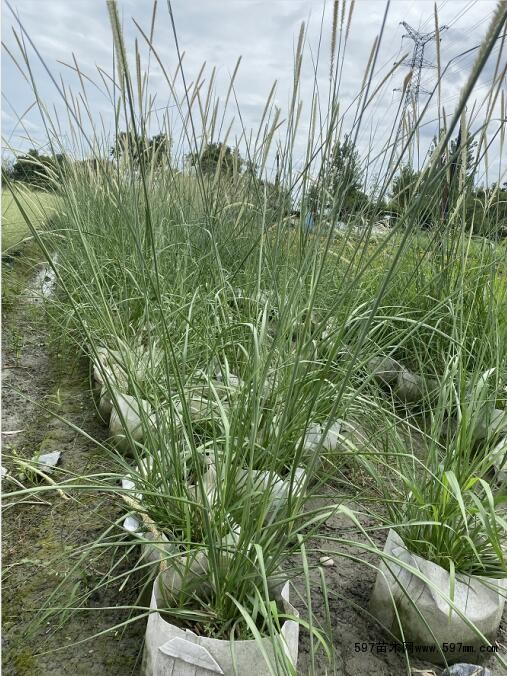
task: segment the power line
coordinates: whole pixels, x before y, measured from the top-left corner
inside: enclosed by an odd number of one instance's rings
[[[408,37],[413,40],[414,45],[412,55],[408,63],[410,69],[408,77],[406,80],[404,98],[400,112],[399,120],[395,136],[393,142],[394,149],[399,141],[403,126],[407,119],[407,113],[411,102],[414,108],[414,118],[417,119],[418,102],[420,90],[422,68],[431,66],[424,58],[425,49],[427,44],[434,40],[440,40],[440,33],[447,29],[447,26],[442,26],[437,30],[432,31],[428,33],[422,33],[417,31],[406,22],[404,21],[400,23],[403,25],[407,32],[402,38]]]
[[[476,4],[478,0],[471,0],[465,7],[464,9],[459,12],[458,13],[455,18],[450,21],[448,25],[448,27],[450,27],[454,25],[464,14]]]
[[[440,7],[437,7],[437,15],[439,15],[446,4],[447,4],[448,0],[444,0]],[[419,29],[422,29],[431,21],[433,17],[429,16],[422,24]]]

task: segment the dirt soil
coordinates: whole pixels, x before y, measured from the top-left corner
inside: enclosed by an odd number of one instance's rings
[[[75,492],[69,501],[52,491],[28,498],[20,505],[20,498],[5,500],[2,516],[3,579],[2,584],[2,673],[9,676],[57,676],[65,674],[98,674],[125,675],[138,673],[145,625],[142,619],[122,630],[55,652],[59,648],[103,631],[128,619],[128,611],[114,609],[115,605],[134,603],[135,597],[128,589],[120,595],[114,585],[94,593],[88,604],[89,608],[113,607],[111,611],[80,612],[68,617],[54,616],[38,625],[30,626],[35,609],[41,608],[65,576],[77,595],[96,586],[104,562],[97,563],[97,570],[88,564],[80,565],[73,552],[86,542],[93,542],[106,526],[122,515],[121,504],[109,494]],[[47,325],[44,305],[40,299],[41,287],[49,281],[40,269],[35,271],[27,287],[16,304],[3,319],[2,346],[3,405],[2,410],[2,465],[26,487],[35,485],[21,475],[14,458],[30,459],[38,452],[62,451],[61,471],[80,474],[112,471],[112,462],[100,448],[57,418],[56,413],[101,441],[106,434],[96,415],[91,397],[86,361],[66,358],[54,352],[55,344]],[[8,478],[2,481],[4,492],[17,490],[16,484]],[[51,603],[56,607],[61,604],[57,595]]]
[[[10,506],[15,500],[8,500],[2,515],[3,543],[2,635],[3,649],[3,673],[9,676],[59,676],[65,674],[125,675],[138,673],[145,625],[143,619],[128,625],[126,629],[95,638],[91,642],[75,643],[128,619],[129,613],[114,606],[134,603],[134,593],[128,589],[119,595],[117,585],[94,594],[88,604],[89,611],[63,617],[63,622],[54,617],[33,626],[34,609],[42,607],[65,575],[78,594],[94,587],[101,571],[90,565],[76,566],[75,549],[86,542],[93,542],[106,526],[122,515],[122,505],[110,495],[98,492],[83,494],[66,501],[54,492],[45,493]],[[44,306],[32,297],[46,280],[39,270],[4,320],[2,369],[3,383],[3,464],[11,475],[20,476],[14,458],[31,458],[37,451],[62,451],[61,469],[73,473],[93,473],[112,470],[112,460],[95,444],[60,421],[53,413],[58,413],[95,439],[102,440],[106,435],[92,404],[86,361],[57,355],[47,324]],[[377,645],[384,640],[389,647],[392,641],[368,614],[368,604],[376,574],[375,568],[337,554],[333,566],[322,568],[330,601],[327,613],[319,571],[312,572],[311,602],[317,625],[332,633],[335,648],[332,667],[317,645],[313,658],[315,674],[345,676],[400,676],[409,673],[404,655],[386,649],[386,653],[379,652]],[[311,672],[312,655],[308,631],[301,629],[298,674],[305,676]],[[328,537],[345,537],[351,523],[343,515],[332,515],[325,524]],[[316,563],[324,551],[332,549],[323,538],[309,545],[308,561]],[[442,669],[414,659],[410,665],[419,676],[439,675]],[[306,591],[303,582],[296,582],[292,599],[304,618]],[[505,658],[507,642],[507,616],[504,617],[498,640]],[[496,676],[503,673],[493,657],[485,662]],[[4,479],[4,490],[15,490],[12,480]],[[381,547],[385,534],[379,533],[373,537]],[[356,652],[357,643],[367,645],[367,652]],[[350,548],[347,553],[358,555],[360,551]],[[27,479],[20,477],[24,484],[31,485]],[[51,604],[59,605],[56,597]]]

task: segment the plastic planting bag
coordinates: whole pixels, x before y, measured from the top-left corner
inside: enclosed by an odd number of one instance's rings
[[[129,371],[134,374],[138,383],[145,383],[147,374],[153,375],[160,369],[163,363],[164,352],[157,346],[152,346],[151,349],[147,349],[140,344],[133,349],[125,350],[125,362]]]
[[[409,369],[402,368],[398,374],[396,383],[394,388],[397,396],[402,400],[408,403],[414,403],[419,401],[423,398],[424,392],[424,378],[407,370]]]
[[[238,470],[237,475],[237,489],[242,492],[247,491],[249,485],[253,491],[259,494],[259,501],[265,499],[266,494],[268,507],[265,519],[269,521],[287,504],[290,495],[294,498],[298,498],[302,496],[307,476],[304,468],[297,467],[294,472],[292,485],[290,476],[283,478],[276,474],[267,470]]]
[[[416,403],[421,401],[426,394],[436,393],[439,387],[439,383],[436,379],[427,378],[412,372],[391,357],[379,355],[372,358],[367,362],[367,368],[375,380],[381,384],[390,386],[398,398],[406,403]]]
[[[312,456],[319,450],[319,443],[321,443],[320,449],[324,451],[339,451],[343,452],[355,450],[364,443],[365,439],[359,427],[354,424],[338,419],[329,428],[325,434],[326,425],[317,423],[313,423],[307,428],[303,442],[303,450],[309,462],[312,462]]]
[[[100,391],[99,404],[99,412],[102,417],[105,421],[109,421],[113,409],[112,398],[111,393],[106,386],[102,386]]]
[[[280,664],[282,656],[295,667],[297,662],[299,626],[295,620],[284,620],[280,633],[274,640],[278,641],[280,647],[276,658],[272,637],[262,638],[262,647],[272,666],[271,670],[264,658],[259,643],[254,640],[238,640],[232,641],[215,639],[196,634],[188,629],[182,629],[165,620],[159,610],[163,609],[171,595],[175,595],[180,591],[183,577],[169,568],[157,577],[154,583],[146,632],[142,668],[141,672],[143,676],[161,676],[166,674],[176,676],[210,676],[216,674],[227,676],[235,676],[239,674],[249,674],[257,676],[268,676],[277,672],[275,664]],[[289,603],[289,586],[287,582],[281,590],[278,602],[283,613],[298,618],[298,611]],[[241,613],[238,609],[238,620]],[[187,575],[192,575],[192,569]]]
[[[267,293],[261,291],[258,293],[251,293],[239,288],[234,288],[227,301],[230,307],[239,311],[248,313],[253,312],[257,313],[267,304],[269,304],[270,299]]]
[[[205,500],[211,505],[213,504],[216,498],[217,480],[217,473],[215,465],[210,458],[205,457],[205,467],[202,474],[201,483],[197,484],[197,478],[192,479],[196,482],[188,486],[190,495],[195,501],[200,502],[204,495],[206,496]]]
[[[485,439],[489,437],[501,435],[507,435],[507,410],[497,409],[496,408],[489,411],[484,411],[478,419],[475,426],[473,434],[473,440],[477,441]]]
[[[303,443],[303,450],[307,453],[312,453],[316,451],[320,442],[322,449],[330,451],[336,450],[340,443],[340,435],[344,426],[343,421],[337,419],[329,428],[325,435],[326,425],[322,425],[318,423],[313,423],[307,428]]]
[[[100,390],[108,381],[109,385],[122,392],[126,392],[128,384],[127,374],[121,365],[122,361],[121,353],[100,346],[97,350],[97,357],[93,361],[93,375],[95,384]]]
[[[475,626],[492,644],[495,640],[497,631],[502,617],[507,591],[507,581],[456,574],[454,593],[451,588],[451,577],[447,570],[408,551],[399,535],[390,529],[384,549],[385,553],[414,568],[431,581],[431,585],[400,565],[384,559],[380,565],[371,601],[371,611],[386,629],[400,636],[400,631],[393,604],[394,598],[403,630],[404,640],[423,646],[435,646],[435,652],[424,654],[435,663],[445,663],[440,651],[444,643],[455,643],[455,653],[445,653],[447,661],[470,660],[471,651],[458,652],[458,646],[473,646],[476,654],[480,654],[480,647],[486,642],[475,633],[471,626]],[[454,604],[466,618],[466,622],[449,604],[445,598],[452,598]]]
[[[150,349],[146,349],[141,343],[133,347],[123,343],[121,352],[104,347],[97,348],[96,357],[93,361],[93,372],[95,383],[99,388],[103,386],[106,380],[117,389],[122,392],[127,392],[128,374],[131,374],[138,384],[144,383],[147,373],[154,373],[160,366],[163,360],[163,353],[158,347],[154,346]]]
[[[427,378],[413,373],[402,367],[398,375],[394,390],[397,396],[406,403],[416,403],[422,400],[426,395],[431,396],[435,396],[439,389],[439,384],[438,380],[431,378]]]
[[[391,357],[385,356],[374,356],[368,362],[367,367],[374,379],[382,384],[393,385],[397,380],[398,376],[402,369],[401,365],[396,360]]]
[[[479,666],[476,664],[460,663],[447,667],[439,676],[493,676],[493,672],[489,669],[485,667]]]
[[[195,395],[195,394],[188,397],[186,401],[186,411],[193,422],[202,422],[207,420],[211,420],[218,416],[219,411],[214,402],[203,396]],[[185,407],[180,400],[175,400],[175,412],[181,423],[183,423],[185,419]]]
[[[221,384],[225,384],[229,388],[233,390],[238,390],[243,387],[244,383],[240,377],[233,373],[226,371],[222,371],[219,366],[215,371],[215,379]]]
[[[146,526],[141,517],[134,514],[126,517],[123,522],[123,527],[125,531],[139,538],[139,543],[141,547],[143,562],[158,563],[164,561],[167,557],[176,555],[178,550],[176,546],[170,542],[165,534],[153,531],[146,530]]]
[[[507,480],[507,435],[495,446],[491,452],[491,458],[494,465],[497,479],[501,482]]]
[[[151,408],[150,403],[144,400],[139,400],[132,396],[123,394],[118,394],[116,399],[115,406],[111,413],[109,428],[110,433],[120,451],[126,452],[131,449],[131,439],[135,442],[142,443],[144,436],[142,412],[144,412],[144,425],[150,420]],[[130,439],[126,434],[126,430],[130,435]]]

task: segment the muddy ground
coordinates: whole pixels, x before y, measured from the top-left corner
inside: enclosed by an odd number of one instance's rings
[[[316,569],[312,574],[312,607],[316,622],[328,630],[329,625],[335,651],[334,658],[334,671],[327,670],[327,659],[322,651],[317,652],[314,661],[316,674],[336,673],[342,676],[398,676],[409,673],[420,676],[439,676],[444,668],[411,657],[409,666],[399,648],[400,640],[384,631],[368,612],[368,606],[377,573],[373,566],[378,565],[378,557],[353,547],[347,548],[340,546],[341,555],[333,556],[334,566],[323,568],[330,610],[326,612],[320,574]],[[309,561],[316,564],[323,553],[332,555],[333,546],[328,539],[339,537],[358,541],[357,529],[345,515],[335,514],[328,519],[322,537],[312,543],[317,551],[308,557]],[[298,662],[298,673],[302,675],[310,673],[311,660],[309,634],[304,631],[300,634],[300,658]],[[505,612],[498,636],[498,649],[503,658],[507,658],[507,612]],[[493,656],[479,663],[491,669],[494,676],[499,676],[507,673]],[[383,548],[386,537],[385,532],[371,531],[370,536],[379,548]],[[371,566],[343,557],[344,552],[369,562]],[[296,590],[304,597],[305,591],[302,583],[296,583]],[[303,601],[296,601],[295,605],[304,614]],[[363,527],[367,528],[371,525],[367,518],[361,519]],[[362,644],[360,652],[355,651],[357,644]],[[367,650],[362,652],[365,643]]]
[[[79,493],[67,501],[52,491],[4,506],[2,522],[3,560],[2,616],[3,673],[10,676],[81,674],[127,675],[139,673],[145,620],[137,621],[120,630],[83,643],[76,642],[127,620],[130,613],[113,607],[134,602],[135,594],[129,587],[119,595],[117,584],[93,594],[88,602],[88,611],[68,616],[57,615],[34,624],[34,610],[42,607],[64,578],[68,589],[73,586],[76,596],[95,586],[104,563],[77,565],[76,548],[86,542],[93,542],[106,526],[121,516],[123,507],[113,496],[100,492]],[[84,474],[111,471],[114,467],[111,459],[95,444],[58,419],[55,414],[60,415],[95,439],[104,440],[105,431],[94,411],[86,361],[58,353],[58,342],[48,328],[44,305],[35,299],[46,280],[40,270],[33,273],[18,301],[4,316],[2,369],[3,385],[3,465],[25,485],[34,485],[20,475],[14,458],[31,458],[38,450],[62,452],[61,471]],[[312,572],[311,600],[316,622],[332,633],[335,650],[332,667],[319,649],[314,656],[315,673],[345,676],[401,676],[408,672],[404,656],[387,648],[385,653],[379,652],[378,643],[384,640],[388,646],[393,642],[368,615],[368,604],[375,578],[375,569],[341,556],[334,556],[335,566],[323,568],[329,600],[329,613],[321,590],[320,572]],[[298,674],[310,674],[312,658],[308,632],[301,630]],[[334,514],[325,525],[329,537],[344,536],[351,525],[344,516]],[[306,590],[302,582],[297,582],[292,599],[304,618]],[[414,660],[410,666],[421,676],[441,673],[439,668]],[[318,549],[332,548],[322,539],[312,543],[309,561],[316,562],[320,555]],[[507,615],[498,636],[502,654],[507,656]],[[486,662],[496,676],[502,673],[493,657]],[[368,644],[367,652],[356,652],[357,643]],[[4,489],[15,490],[14,482],[4,479]],[[374,537],[380,547],[385,536],[379,533]],[[58,594],[50,603],[58,607]]]
[[[121,505],[108,494],[94,492],[80,493],[68,501],[53,492],[40,494],[41,503],[33,496],[23,504],[4,505],[2,517],[3,577],[2,589],[3,643],[2,674],[24,676],[76,674],[99,674],[124,675],[137,673],[144,631],[142,620],[122,630],[55,652],[60,646],[78,641],[129,619],[126,611],[81,612],[67,618],[61,615],[30,627],[36,608],[41,608],[66,575],[66,589],[74,588],[76,596],[95,586],[104,563],[97,564],[97,570],[91,570],[89,565],[77,566],[76,548],[86,542],[91,542],[113,521],[122,515]],[[38,299],[46,277],[36,270],[18,303],[4,318],[2,367],[3,389],[2,425],[3,465],[26,486],[35,485],[21,476],[14,457],[29,459],[40,450],[44,452],[62,451],[60,471],[67,473],[90,473],[112,470],[112,462],[96,445],[58,419],[54,414],[60,415],[88,433],[92,438],[103,439],[105,432],[94,412],[86,363],[57,354],[58,342],[48,329],[44,306]],[[127,590],[120,595],[112,588],[94,593],[88,605],[96,608],[132,603],[135,597]],[[3,490],[16,490],[15,483],[4,479]],[[58,595],[51,601],[54,607],[59,606]]]

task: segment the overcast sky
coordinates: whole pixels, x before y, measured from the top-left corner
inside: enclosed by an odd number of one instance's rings
[[[187,84],[195,80],[204,61],[207,66],[202,78],[208,85],[212,71],[216,67],[216,94],[223,100],[238,56],[243,57],[234,87],[244,128],[257,130],[272,82],[278,82],[274,101],[285,119],[291,90],[295,47],[302,20],[306,23],[305,56],[302,69],[300,97],[304,107],[295,143],[295,166],[304,161],[317,56],[317,81],[323,106],[327,98],[332,15],[332,2],[320,0],[173,0],[172,4],[180,48],[184,53],[184,71]],[[83,79],[92,119],[81,121],[88,134],[93,123],[98,136],[111,134],[115,114],[109,93],[111,86],[106,74],[113,76],[113,43],[105,0],[11,0],[12,8],[60,87],[78,95],[80,84],[76,72],[62,63],[73,65],[74,56],[83,74],[94,82]],[[19,150],[47,145],[47,134],[34,104],[34,91],[4,49],[2,61],[3,90],[2,107],[2,135],[6,146]],[[347,110],[359,92],[374,39],[380,31],[386,7],[384,0],[358,0],[355,5],[339,91],[341,110]],[[442,35],[441,56],[443,64],[481,43],[496,5],[495,0],[438,0],[439,23],[450,26]],[[402,37],[405,31],[399,22],[406,21],[417,30],[428,32],[434,30],[433,1],[393,0],[388,11],[374,82],[379,83],[400,56],[412,53],[413,41]],[[409,67],[403,66],[386,82],[365,115],[357,139],[361,153],[373,157],[381,148],[392,126],[401,95],[393,89],[401,87]],[[61,126],[53,131],[66,150],[77,150],[58,90],[25,37],[25,42],[40,99]],[[135,37],[139,40],[142,69],[147,68],[149,51],[132,18],[149,34],[152,9],[152,0],[118,0],[128,53],[133,58]],[[178,110],[157,61],[151,56],[149,88],[159,120],[166,114],[177,138],[181,131]],[[178,61],[166,1],[159,1],[154,36],[155,47],[167,71],[173,76]],[[442,83],[442,99],[449,115],[453,111],[476,56],[477,50],[453,61]],[[3,3],[2,38],[21,66],[21,53],[11,28],[21,34],[20,27],[7,5]],[[472,112],[474,99],[482,102],[492,79],[499,48],[490,59],[478,83],[467,111]],[[426,148],[436,129],[437,106],[431,102],[426,124],[421,128],[422,148]],[[240,115],[233,100],[218,137],[232,120],[230,143],[241,133]],[[422,88],[432,89],[436,72],[429,68],[422,73]],[[500,165],[498,143],[493,144],[490,163],[496,174]],[[425,55],[429,63],[435,63],[435,43],[429,43]],[[344,132],[351,130],[354,105],[344,120]],[[479,126],[484,118],[479,111],[471,128]],[[181,77],[177,81],[177,97],[183,94]],[[176,144],[175,152],[184,152],[186,147]],[[157,131],[155,122],[150,129]]]

